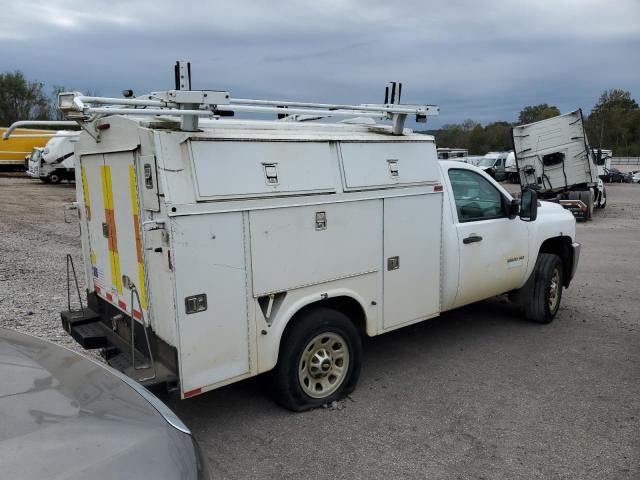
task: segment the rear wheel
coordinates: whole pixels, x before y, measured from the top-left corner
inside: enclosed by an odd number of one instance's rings
[[[533,273],[534,277],[534,282],[532,296],[524,306],[525,314],[527,319],[540,323],[550,323],[554,318],[559,308],[562,296],[563,280],[563,275],[562,262],[556,254],[540,253],[537,260]]]
[[[362,349],[359,331],[346,315],[335,310],[324,308],[319,308],[306,313],[293,324],[283,337],[278,362],[273,374],[276,399],[283,406],[294,411],[303,411],[342,399],[354,390],[360,374]]]
[[[62,176],[57,173],[53,172],[55,173],[51,173],[48,177],[49,181],[49,183],[56,184],[60,183],[62,180]]]

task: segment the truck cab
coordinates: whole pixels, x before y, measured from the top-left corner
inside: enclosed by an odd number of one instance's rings
[[[74,142],[78,140],[76,132],[66,131],[58,131],[47,143],[44,148],[40,148],[37,154],[33,153],[27,163],[27,167],[26,171],[27,175],[33,178],[39,179],[45,183],[51,183],[56,184],[64,180],[75,180],[74,151]]]
[[[575,235],[575,222],[571,214],[558,205],[548,202],[541,202],[533,219],[526,213],[520,211],[520,199],[515,199],[504,188],[485,172],[472,166],[451,162],[440,161],[442,176],[448,197],[445,207],[449,207],[451,213],[443,212],[443,256],[454,268],[447,268],[444,274],[447,287],[443,289],[443,310],[455,308],[486,298],[508,292],[514,293],[522,288],[526,281],[531,278],[540,254],[553,252],[561,259],[565,285],[569,284],[575,270],[573,246]],[[555,243],[556,250],[550,248],[551,243]]]

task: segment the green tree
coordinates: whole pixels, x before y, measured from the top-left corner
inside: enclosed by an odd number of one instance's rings
[[[46,120],[50,118],[51,110],[50,100],[44,92],[42,83],[29,81],[24,76],[21,71],[17,71],[0,74],[0,125],[7,126],[16,121],[21,120]]]
[[[630,92],[619,89],[612,89],[602,93],[597,104],[594,107],[591,114],[609,110],[617,110],[626,112],[638,109],[639,108],[638,104],[631,96]]]
[[[518,119],[519,124],[527,124],[550,118],[560,115],[559,109],[555,106],[550,106],[545,103],[534,106],[527,106],[523,108],[520,113]]]
[[[612,89],[602,93],[586,121],[586,126],[588,137],[592,146],[611,149],[618,155],[640,155],[640,139],[639,134],[640,110],[638,104],[631,96],[630,92],[619,89]]]

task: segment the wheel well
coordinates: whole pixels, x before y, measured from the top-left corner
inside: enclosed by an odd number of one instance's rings
[[[363,336],[366,334],[366,316],[362,307],[358,301],[351,297],[345,296],[338,296],[311,303],[303,307],[294,314],[283,332],[283,337],[287,331],[298,319],[303,317],[305,313],[318,308],[329,308],[340,312],[346,315],[356,326]]]
[[[563,283],[565,287],[568,287],[570,282],[573,265],[573,250],[571,247],[572,242],[570,237],[564,236],[558,236],[560,237],[555,237],[545,240],[541,246],[539,253],[548,253],[557,255],[561,259],[563,266]]]

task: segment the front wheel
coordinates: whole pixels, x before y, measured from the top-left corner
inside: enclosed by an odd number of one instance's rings
[[[338,311],[326,308],[319,308],[306,313],[296,321],[284,335],[281,346],[277,365],[273,372],[274,392],[279,403],[290,410],[303,411],[342,399],[354,390],[358,380],[361,366],[362,348],[359,331],[346,315]]]
[[[540,253],[537,259],[532,275],[534,275],[534,283],[531,297],[524,306],[525,314],[527,319],[540,323],[550,323],[554,318],[559,308],[562,296],[563,280],[563,273],[562,262],[556,254]]]

